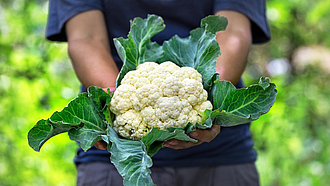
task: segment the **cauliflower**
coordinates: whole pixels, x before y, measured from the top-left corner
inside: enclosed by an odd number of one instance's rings
[[[197,72],[194,68],[188,67],[180,67],[171,62],[166,62],[159,64],[152,62],[148,62],[138,65],[137,69],[127,73],[121,81],[121,85],[117,87],[109,105],[110,109],[116,116],[113,127],[119,135],[128,139],[139,140],[149,132],[152,128],[156,127],[161,130],[165,130],[170,127],[177,128],[184,127],[189,123],[195,124],[202,122],[202,114],[206,109],[211,110],[213,109],[211,102],[207,100],[208,92],[203,89],[202,80],[202,75]]]

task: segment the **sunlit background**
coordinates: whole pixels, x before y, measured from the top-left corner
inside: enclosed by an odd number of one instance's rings
[[[262,186],[322,186],[330,184],[330,82],[330,0],[267,0],[267,12],[272,34],[271,42],[253,47],[246,72],[244,76],[247,85],[257,83],[260,76],[268,76],[277,86],[279,92],[275,103],[268,114],[263,116],[251,126],[255,143],[255,147],[259,154],[257,164],[260,174]],[[42,0],[0,0],[0,186],[74,186],[76,171],[73,163],[73,159],[77,147],[76,143],[69,140],[67,134],[58,135],[45,144],[40,152],[35,152],[27,145],[27,132],[40,118],[47,118],[56,110],[60,110],[79,93],[79,83],[75,76],[67,56],[67,45],[62,43],[52,43],[44,40],[48,1]]]

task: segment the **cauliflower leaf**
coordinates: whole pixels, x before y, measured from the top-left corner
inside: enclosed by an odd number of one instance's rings
[[[151,39],[154,35],[162,31],[165,27],[164,23],[162,18],[154,15],[148,15],[147,19],[135,18],[131,23],[131,28],[127,38],[115,38],[114,40],[115,46],[119,55],[123,62],[123,66],[117,79],[117,88],[121,83],[121,81],[128,72],[136,69],[137,66],[145,62],[156,62],[160,63],[168,61],[171,61],[181,67],[191,67],[196,69],[202,76],[204,89],[209,89],[212,85],[212,81],[215,71],[217,57],[221,54],[219,45],[216,40],[215,37],[216,32],[224,30],[228,23],[227,19],[222,16],[209,16],[201,20],[201,26],[191,31],[189,37],[185,38],[181,38],[176,35],[169,40],[164,42],[163,46],[159,46],[156,42],[152,42]]]
[[[151,172],[149,168],[152,166],[152,160],[150,156],[145,152],[147,152],[145,144],[141,141],[136,141],[120,138],[109,124],[107,132],[107,137],[104,139],[108,139],[108,150],[111,154],[111,162],[113,162],[117,169],[119,173],[124,179],[124,186],[149,185],[154,185],[150,176]]]
[[[95,142],[101,138],[101,135],[106,134],[107,123],[104,115],[102,110],[106,109],[106,105],[110,103],[110,98],[109,94],[105,92],[100,88],[95,87],[91,87],[88,89],[88,93],[84,93],[80,94],[75,98],[60,112],[56,111],[47,120],[43,119],[38,121],[36,125],[29,131],[28,135],[29,145],[38,152],[42,145],[49,139],[54,136],[64,132],[68,132],[70,139],[79,142],[82,149],[86,151],[93,146]]]
[[[45,142],[49,139],[54,136],[68,131],[75,128],[80,128],[85,124],[81,123],[75,123],[71,124],[59,123],[60,124],[54,123],[52,123],[48,120],[42,119],[37,122],[37,124],[29,131],[28,136],[28,140],[29,146],[33,148],[36,151],[40,151],[41,148]]]
[[[214,86],[212,90],[212,95],[213,105],[215,110],[210,114],[211,120],[215,120],[215,124],[223,126],[232,126],[247,123],[253,121],[257,119],[263,114],[268,112],[272,106],[275,100],[277,92],[275,84],[270,83],[270,79],[266,77],[261,77],[259,83],[259,84],[252,85],[246,88],[240,89],[236,89],[234,85],[227,81],[216,81]]]
[[[204,18],[201,22],[201,27],[195,29],[190,32],[190,36],[186,38],[181,38],[176,35],[169,40],[164,42],[163,47],[164,54],[160,60],[163,61],[171,61],[175,63],[180,66],[186,66],[194,68],[203,76],[203,85],[205,90],[210,88],[209,82],[212,78],[215,72],[216,64],[217,57],[221,54],[219,45],[215,38],[216,31],[217,32],[225,29],[227,25],[227,18],[220,16],[211,16]]]
[[[119,86],[122,79],[128,71],[135,70],[138,65],[148,61],[157,61],[163,53],[162,48],[156,42],[152,42],[151,39],[153,36],[165,29],[165,25],[163,20],[161,17],[154,15],[148,15],[147,19],[135,18],[131,23],[131,27],[127,38],[125,39],[121,37],[114,39],[114,43],[118,53],[123,62],[123,66],[117,78],[117,86]]]

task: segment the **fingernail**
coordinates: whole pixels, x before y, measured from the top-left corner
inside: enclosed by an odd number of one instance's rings
[[[188,135],[191,137],[195,137],[194,138],[198,136],[198,133],[196,132],[192,132]]]
[[[176,140],[170,140],[163,143],[164,148],[165,147],[169,147],[174,146],[179,144],[180,143]]]
[[[174,146],[172,145],[177,145],[179,143],[177,141],[173,140],[174,141],[170,141],[169,144],[169,145]]]

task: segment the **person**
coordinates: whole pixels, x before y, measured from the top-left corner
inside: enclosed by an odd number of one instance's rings
[[[85,87],[94,86],[115,89],[116,78],[123,63],[117,54],[112,38],[122,37],[126,38],[130,27],[130,21],[135,17],[146,18],[148,14],[155,14],[162,17],[166,25],[166,29],[152,38],[160,44],[176,34],[181,37],[188,37],[189,31],[200,26],[201,19],[209,15],[215,14],[227,17],[229,22],[226,30],[217,33],[216,38],[223,54],[217,59],[217,66],[216,70],[220,75],[220,79],[231,81],[238,88],[244,87],[241,77],[246,65],[249,51],[252,44],[266,42],[271,38],[265,12],[265,0],[234,0],[230,1],[220,0],[126,0],[117,1],[113,0],[49,0],[49,14],[46,32],[47,40],[68,42],[68,52],[75,72],[82,85],[82,91],[86,91]],[[258,173],[255,166],[257,155],[253,147],[254,143],[251,139],[250,123],[237,126],[220,128],[217,124],[207,130],[197,130],[189,134],[193,138],[198,139],[198,143],[186,142],[175,140],[164,142],[163,147],[153,158],[152,177],[155,184],[160,185],[180,186],[191,185],[197,186],[232,185],[259,185]],[[122,179],[110,161],[110,155],[104,148],[104,144],[97,142],[94,147],[85,153],[79,148],[74,161],[77,167],[77,185],[122,185]]]

